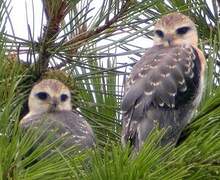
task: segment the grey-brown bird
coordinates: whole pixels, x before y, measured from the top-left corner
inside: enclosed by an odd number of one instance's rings
[[[175,12],[164,16],[156,22],[154,32],[154,43],[153,47],[147,50],[139,62],[137,62],[125,84],[125,93],[122,102],[123,119],[122,138],[122,144],[124,145],[130,142],[138,151],[149,134],[156,126],[166,129],[167,131],[161,141],[162,145],[170,143],[176,143],[183,129],[190,121],[201,100],[204,84],[205,58],[202,52],[198,48],[198,37],[196,27],[192,20],[188,17],[180,13]]]
[[[71,101],[71,95],[70,91],[64,84],[57,80],[51,79],[44,79],[34,86],[32,89],[28,99],[29,113],[20,121],[20,125],[22,129],[26,130],[29,128],[42,128],[42,131],[48,128],[48,131],[54,132],[55,138],[54,140],[61,137],[61,136],[66,135],[65,143],[62,146],[62,148],[66,148],[72,146],[76,146],[82,149],[94,147],[95,143],[95,138],[92,129],[85,119],[72,110]]]

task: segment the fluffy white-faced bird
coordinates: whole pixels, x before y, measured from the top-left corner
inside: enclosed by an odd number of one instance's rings
[[[55,138],[58,138],[64,135],[68,134],[67,139],[62,146],[64,148],[72,146],[77,146],[83,149],[92,147],[95,145],[95,141],[94,134],[91,127],[84,118],[79,116],[76,112],[72,110],[71,101],[71,95],[70,91],[64,84],[57,80],[51,79],[44,79],[34,86],[32,89],[28,100],[29,112],[20,122],[20,126],[25,130],[29,128],[40,128],[44,129],[45,125],[48,127],[48,131],[55,132]]]
[[[198,47],[198,37],[196,27],[192,20],[188,17],[180,13],[172,13],[162,17],[161,19],[156,22],[154,32],[154,45],[146,51],[141,60],[136,63],[132,70],[130,75],[125,84],[125,93],[122,102],[123,119],[122,138],[122,144],[124,145],[130,142],[138,151],[149,134],[155,127],[163,128],[167,130],[161,141],[162,146],[169,143],[175,144],[177,141],[183,129],[190,121],[201,100],[204,83],[205,59],[204,55]]]

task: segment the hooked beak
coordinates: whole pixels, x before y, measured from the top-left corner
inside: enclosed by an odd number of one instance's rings
[[[58,103],[58,102],[56,98],[52,98],[50,103],[50,107],[49,111],[52,112],[53,112],[57,111]]]
[[[172,45],[173,37],[171,35],[167,35],[165,38],[164,46],[167,47],[171,46]]]

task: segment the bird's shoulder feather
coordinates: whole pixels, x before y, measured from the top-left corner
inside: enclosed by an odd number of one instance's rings
[[[166,48],[159,46],[153,47],[146,51],[146,52],[139,62],[135,65],[125,85],[125,94],[122,101],[123,119],[123,125],[122,136],[126,138],[134,135],[137,130],[139,124],[145,117],[147,112],[148,119],[147,126],[153,126],[151,121],[158,120],[162,126],[165,121],[169,122],[169,117],[171,120],[176,116],[175,113],[181,113],[177,111],[184,106],[191,103],[196,97],[200,84],[202,74],[200,57],[195,47],[183,45],[184,46],[177,46]]]

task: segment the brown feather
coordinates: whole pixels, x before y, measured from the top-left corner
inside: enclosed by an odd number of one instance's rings
[[[199,91],[201,82],[200,71],[201,65],[198,59],[198,55],[192,46],[183,45],[183,46],[164,47],[160,46],[155,46],[147,51],[139,62],[134,66],[129,78],[133,83],[126,84],[127,88],[122,103],[122,109],[124,113],[123,118],[123,122],[122,141],[126,143],[130,140],[137,143],[135,146],[138,148],[155,125],[155,121],[159,123],[160,127],[167,128],[171,125],[171,130],[169,130],[164,138],[165,144],[169,142],[176,142],[177,139],[182,129],[187,123],[192,114],[192,112],[195,106],[193,102],[198,94],[196,93]],[[182,112],[186,113],[184,116]],[[187,112],[186,108],[189,108]]]

